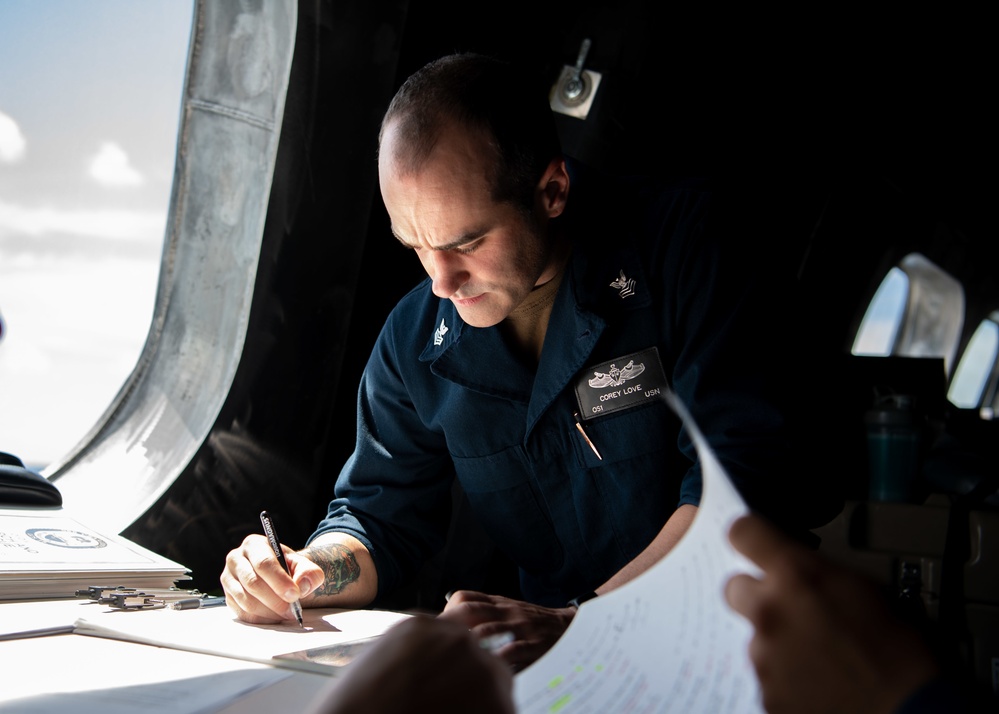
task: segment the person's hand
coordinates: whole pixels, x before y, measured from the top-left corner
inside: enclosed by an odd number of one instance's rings
[[[462,625],[418,614],[394,626],[350,664],[344,674],[315,698],[306,714],[394,714],[407,711],[431,711],[441,714],[515,714],[512,696],[512,672],[500,659],[479,645],[478,640]]]
[[[465,590],[459,590],[452,593],[443,611],[437,618],[462,623],[479,639],[507,632],[513,634],[514,640],[498,649],[496,653],[517,672],[535,661],[548,650],[564,633],[575,614],[575,608],[548,608],[504,597]]]
[[[259,534],[253,534],[246,537],[240,546],[229,552],[226,559],[226,566],[219,579],[225,592],[226,602],[240,620],[255,624],[273,623],[295,618],[290,605],[294,600],[304,598],[323,583],[325,577],[321,568],[308,559],[282,546],[292,575],[285,573],[266,537]]]
[[[732,609],[747,618],[755,629],[748,650],[759,680],[764,708],[771,714],[818,712],[848,712],[852,714],[878,714],[892,712],[905,697],[935,676],[938,667],[918,632],[895,618],[874,582],[834,564],[794,542],[756,515],[739,518],[728,532],[731,544],[765,571],[760,579],[747,574],[734,575],[726,584],[725,596]]]

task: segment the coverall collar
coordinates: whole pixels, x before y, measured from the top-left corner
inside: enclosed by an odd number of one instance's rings
[[[464,323],[453,304],[444,298],[440,302],[435,323],[437,327],[420,356],[421,361],[430,362],[434,374],[461,386],[485,394],[529,404],[527,423],[528,433],[556,397],[585,365],[607,324],[608,313],[647,307],[651,299],[639,257],[626,241],[614,240],[614,248],[595,252],[588,246],[574,245],[569,265],[553,305],[540,361],[536,373],[510,350],[497,327],[475,328]],[[635,278],[630,293],[623,298],[617,285],[622,275]]]

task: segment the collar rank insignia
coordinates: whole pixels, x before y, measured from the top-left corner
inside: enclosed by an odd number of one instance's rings
[[[609,286],[619,290],[619,296],[621,299],[631,296],[635,293],[635,287],[636,283],[635,279],[626,277],[622,268],[619,272],[619,277],[610,283]]]
[[[443,317],[439,326],[435,331],[433,337],[435,347],[436,346],[440,346],[443,342],[443,336],[448,332],[448,328],[445,324]]]

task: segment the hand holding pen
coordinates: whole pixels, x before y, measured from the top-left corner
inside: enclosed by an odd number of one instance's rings
[[[229,608],[241,621],[253,624],[273,624],[289,619],[289,603],[294,600],[307,597],[324,584],[325,571],[302,552],[283,551],[276,536],[278,547],[276,551],[268,537],[259,530],[245,536],[240,546],[230,551],[226,558],[226,566],[219,578]],[[285,568],[276,552],[282,552],[289,567]],[[271,522],[269,517],[261,520],[261,525],[265,520]],[[271,532],[276,533],[272,522]]]
[[[279,541],[271,519],[267,511],[260,512],[260,518],[263,529],[269,543],[274,553],[285,572],[290,576],[291,571]],[[297,598],[291,604],[292,610],[300,626],[304,627],[302,609],[300,602]]]

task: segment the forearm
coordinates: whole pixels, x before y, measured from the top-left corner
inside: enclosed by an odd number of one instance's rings
[[[689,528],[697,512],[697,506],[686,504],[679,507],[669,518],[653,541],[631,561],[603,584],[597,588],[596,592],[602,595],[623,585],[647,570],[654,565],[664,556],[672,550]]]
[[[372,601],[377,593],[378,582],[376,569],[367,548],[354,537],[343,533],[326,533],[315,540],[300,552],[323,570],[325,579],[312,593],[303,600],[303,605],[313,607],[364,607]]]

